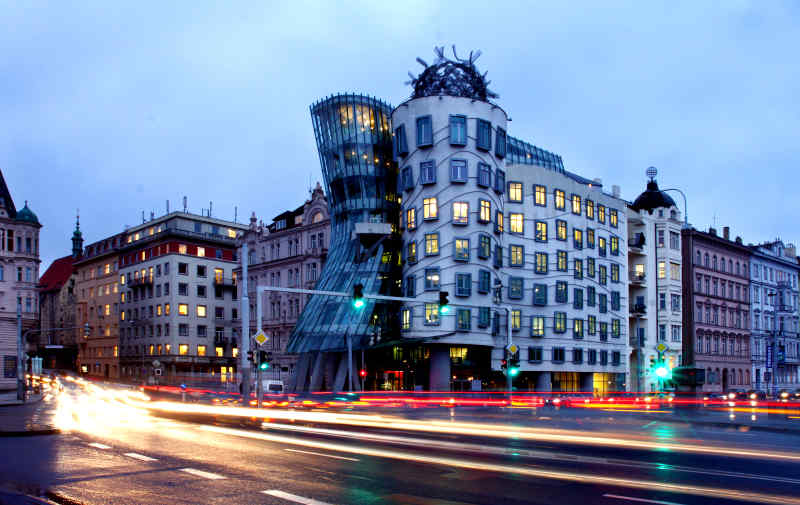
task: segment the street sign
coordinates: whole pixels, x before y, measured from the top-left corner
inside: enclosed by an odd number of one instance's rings
[[[669,349],[667,345],[662,342],[663,343],[659,343],[656,347],[656,350],[660,353],[664,353],[665,351]]]
[[[262,345],[270,338],[262,331],[264,330],[259,329],[259,330],[254,337],[255,341],[259,344],[257,345]]]
[[[767,347],[766,352],[767,350],[766,357],[766,368],[770,370],[773,368],[774,354],[774,344],[770,343]]]
[[[514,354],[519,350],[519,347],[515,344],[511,343],[513,344],[510,344],[505,347],[508,352],[513,355]]]

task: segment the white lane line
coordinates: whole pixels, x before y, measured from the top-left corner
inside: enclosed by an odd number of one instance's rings
[[[333,505],[326,502],[319,501],[314,499],[304,497],[288,493],[278,490],[266,490],[261,493],[284,499],[285,500],[305,505]]]
[[[213,480],[225,479],[226,477],[221,475],[203,471],[191,468],[183,468],[179,470],[193,475],[202,477]]]
[[[148,456],[135,453],[124,453],[124,455],[139,460],[148,462],[157,461],[157,458],[153,458]]]
[[[284,450],[290,452],[300,453],[313,455],[326,457],[335,459],[353,461],[360,461],[360,459],[356,458],[345,457],[327,454],[315,452],[285,448]]]
[[[99,443],[93,442],[95,443],[90,443],[87,445],[100,449],[105,449],[103,450],[109,449],[112,447],[101,443]]]
[[[654,504],[661,505],[684,505],[675,502],[654,500],[632,497],[618,495],[608,494],[604,494],[603,497],[619,499],[632,501],[637,502]]]

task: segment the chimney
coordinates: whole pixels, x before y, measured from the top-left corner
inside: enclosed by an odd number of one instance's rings
[[[602,186],[602,179],[600,178],[594,178],[593,181],[595,183],[598,185]]]
[[[708,233],[713,236],[716,236],[717,234],[717,232],[715,228],[713,227],[709,227]]]
[[[723,238],[727,240],[730,240],[730,227],[728,226],[724,226],[723,229]]]
[[[741,245],[743,242],[741,237],[739,236],[738,235],[735,239],[735,241],[736,243]]]
[[[787,244],[785,248],[785,254],[787,257],[794,258],[796,257],[796,248],[794,244]]]
[[[620,186],[618,185],[612,185],[612,196],[616,198],[619,198],[621,193]]]

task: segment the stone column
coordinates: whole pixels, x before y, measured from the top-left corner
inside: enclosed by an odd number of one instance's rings
[[[552,381],[551,372],[539,372],[536,379],[535,391],[540,392],[548,392],[552,391]]]
[[[430,363],[429,386],[429,391],[450,391],[451,367],[451,363],[449,353],[449,346],[443,345],[430,346]]]

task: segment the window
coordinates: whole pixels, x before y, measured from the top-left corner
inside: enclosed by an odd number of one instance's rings
[[[508,193],[509,201],[515,203],[522,203],[523,199],[523,188],[522,183],[518,182],[508,182]]]
[[[178,274],[181,275],[188,275],[188,263],[178,263]]]
[[[579,364],[582,363],[583,359],[583,350],[579,348],[574,348],[573,351],[573,363]]]
[[[401,330],[407,330],[411,329],[412,317],[412,312],[410,308],[403,308],[401,312]]]
[[[476,148],[488,151],[491,149],[491,136],[492,130],[491,123],[481,119],[477,119],[477,131]]]
[[[453,202],[452,207],[452,218],[453,224],[462,225],[468,224],[469,220],[469,204],[466,202]]]
[[[610,251],[611,255],[615,256],[619,255],[619,238],[616,236],[611,236],[609,240],[610,240]]]
[[[594,219],[594,202],[591,200],[587,199],[585,203],[586,207],[586,218],[592,220]]]
[[[478,328],[487,328],[490,323],[490,317],[491,313],[489,307],[479,307]]]
[[[414,181],[413,177],[412,168],[407,166],[402,169],[401,174],[401,186],[404,191],[410,191],[414,189]]]
[[[674,250],[679,250],[680,248],[680,237],[679,233],[670,231],[670,248]]]
[[[679,325],[671,325],[671,341],[674,342],[680,342],[681,340],[681,326]]]
[[[532,361],[537,362],[542,361],[543,357],[543,352],[542,347],[528,347],[528,361]]]
[[[505,172],[498,168],[495,172],[495,183],[494,188],[495,192],[499,193],[503,193],[505,190]]]
[[[489,293],[490,289],[491,277],[491,273],[487,270],[480,270],[478,273],[479,277],[478,278],[479,282],[478,283],[478,292],[484,294]]]
[[[554,194],[555,208],[558,210],[565,210],[565,192],[559,189],[555,189]]]
[[[545,333],[545,318],[542,316],[531,316],[531,337],[544,337]]]
[[[574,278],[577,279],[582,279],[583,277],[583,260],[579,258],[575,258],[577,259],[574,259]]]
[[[587,364],[593,365],[596,364],[597,360],[597,351],[594,349],[589,349],[587,353]]]
[[[580,250],[583,248],[583,231],[574,227],[573,232],[573,245],[575,249]]]
[[[666,310],[666,294],[664,293],[659,293],[659,310]],[[708,317],[707,319],[706,317],[707,321],[708,323]]]
[[[469,239],[463,238],[455,238],[454,241],[454,260],[461,261],[469,261],[470,257],[470,248]]]
[[[605,223],[605,207],[602,205],[598,204],[597,207],[597,219],[599,223]]]
[[[495,233],[502,233],[504,228],[503,224],[504,218],[504,216],[500,210],[499,209],[495,211],[495,230],[494,228]]]
[[[665,279],[666,277],[666,262],[664,261],[658,261],[657,266],[657,275],[659,279]]]
[[[520,267],[524,266],[524,247],[521,245],[510,245],[509,248],[510,257],[509,260],[509,265],[513,267]]]
[[[500,158],[504,158],[506,155],[506,131],[503,129],[498,127],[496,132],[495,147],[495,155]]]
[[[465,116],[461,115],[452,115],[449,117],[450,135],[450,144],[462,146],[466,145],[467,141],[467,121]]]
[[[620,269],[619,264],[611,264],[610,266],[611,278],[611,282],[614,283],[619,283],[620,281]]]
[[[535,240],[538,242],[547,242],[547,222],[537,220],[535,223]]]
[[[587,331],[589,335],[593,335],[596,333],[596,329],[597,325],[596,316],[592,315],[588,315],[587,320]]]
[[[406,277],[405,292],[406,292],[405,297],[412,297],[416,296],[416,277],[412,275]]]
[[[409,151],[406,136],[404,125],[399,125],[395,130],[394,140],[396,155],[401,156],[407,155]]]
[[[457,326],[457,330],[466,331],[471,329],[471,313],[470,309],[463,308],[459,308],[456,312]]]
[[[430,268],[425,270],[425,291],[435,290],[439,290],[440,286],[440,272],[439,268]]]
[[[524,291],[524,281],[522,277],[509,277],[509,284],[508,295],[510,299],[522,299]]]
[[[417,147],[427,147],[433,145],[432,116],[424,116],[416,118]]]
[[[553,347],[552,350],[552,360],[553,362],[562,363],[565,361],[565,349],[562,347]]]
[[[478,257],[482,259],[488,259],[491,254],[491,241],[490,236],[482,233],[479,237],[479,242]]]
[[[456,296],[463,297],[467,297],[471,295],[471,274],[467,273],[456,273]]]
[[[207,270],[205,265],[197,265],[197,270],[196,268],[197,276],[201,277],[205,278],[207,274]]]
[[[582,212],[581,202],[581,198],[579,195],[573,194],[571,195],[572,201],[572,213],[576,215],[580,215]]]
[[[509,217],[510,219],[510,232],[517,234],[524,234],[524,217],[522,213],[510,213]]]
[[[533,304],[537,306],[546,306],[547,302],[547,284],[534,284]]]
[[[559,250],[557,253],[557,270],[560,271],[564,271],[564,272],[568,271],[568,256],[567,251]]]
[[[197,288],[197,297],[201,298],[205,298],[207,295],[207,286],[203,285],[198,285]]]
[[[567,241],[567,225],[566,221],[562,220],[556,220],[556,239],[562,241]]]
[[[619,319],[612,319],[612,338],[619,338],[621,334],[621,324]]]
[[[602,285],[606,285],[607,283],[607,267],[601,264],[598,268],[598,278],[599,276],[598,282]]]
[[[466,183],[468,178],[468,172],[467,161],[463,159],[451,159],[450,164],[450,178],[451,182],[455,182]]]
[[[189,348],[188,344],[179,344],[179,355],[187,355],[188,353],[188,348]],[[187,329],[187,335],[188,333],[188,327]]]
[[[439,255],[439,232],[435,233],[431,233],[425,234],[425,255],[430,256]]]
[[[567,303],[568,299],[568,283],[565,281],[556,281],[556,303]]]
[[[681,281],[681,268],[680,264],[674,262],[670,262],[670,276],[671,280]]]
[[[548,271],[548,260],[547,253],[541,252],[535,252],[535,272],[541,274],[546,274]]]
[[[573,321],[573,338],[578,339],[582,339],[584,335],[584,320],[575,318]]]
[[[491,166],[485,163],[479,162],[478,165],[478,185],[482,187],[487,187],[491,186]]]
[[[164,304],[164,315],[166,315],[166,316],[170,315],[170,305],[171,304],[168,303]]]
[[[196,313],[197,317],[205,318],[207,315],[207,306],[205,305],[197,305],[196,309]]]
[[[609,222],[611,226],[611,227],[616,228],[618,227],[618,211],[615,209],[610,209],[609,212]]]
[[[409,231],[415,230],[417,226],[416,221],[416,209],[412,207],[412,208],[407,209],[406,214],[406,226]]]
[[[494,266],[498,268],[503,266],[503,247],[496,243],[495,247]]]
[[[584,293],[582,288],[575,287],[573,290],[573,308],[578,309],[583,309],[583,293]]]
[[[600,313],[607,313],[607,294],[603,293],[600,293],[596,296],[598,296],[598,309]]]
[[[425,325],[440,325],[439,312],[439,308],[438,303],[425,303]]]
[[[535,200],[534,202],[536,206],[546,206],[546,187],[542,185],[534,185],[534,190]]]
[[[615,366],[620,366],[621,354],[619,351],[612,351],[612,365]]]
[[[611,310],[614,311],[619,311],[621,303],[620,302],[620,292],[618,291],[612,291],[611,294]]]
[[[671,309],[673,313],[679,313],[681,310],[681,296],[677,294],[671,294]]]
[[[207,326],[203,325],[198,325],[197,328],[197,337],[206,337],[207,335]]]
[[[413,264],[417,262],[417,254],[416,241],[411,241],[407,243],[407,247],[406,260],[409,264]]]
[[[183,303],[178,305],[178,314],[181,316],[188,316],[188,304],[183,304]]]
[[[432,220],[438,218],[438,212],[437,197],[431,197],[423,199],[423,218],[426,220]]]
[[[487,200],[479,199],[479,222],[483,223],[487,223],[491,221],[491,202]]]
[[[436,174],[436,165],[434,160],[428,160],[420,162],[420,180],[421,184],[435,184],[437,179]]]
[[[591,249],[594,249],[595,245],[595,233],[594,229],[590,228],[586,228],[586,239],[587,247]]]
[[[519,331],[521,328],[521,310],[515,309],[511,311],[510,315],[511,319],[511,327],[512,331]]]
[[[608,364],[608,351],[606,350],[601,350],[600,353],[600,364],[604,366]]]

